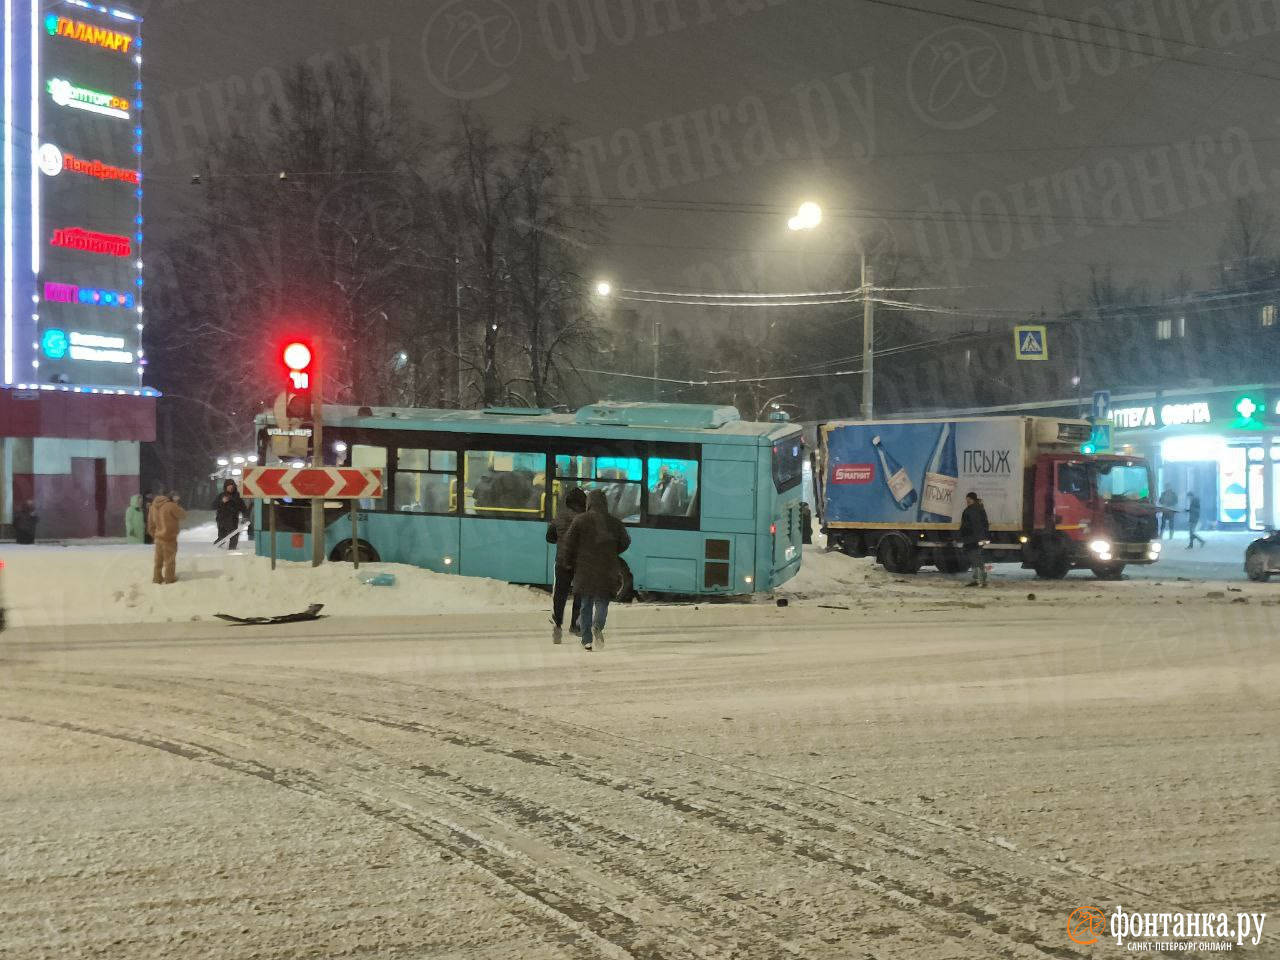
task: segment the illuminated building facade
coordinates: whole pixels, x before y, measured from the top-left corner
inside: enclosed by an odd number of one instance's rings
[[[3,9],[2,70],[3,156],[0,165],[0,202],[3,219],[2,301],[0,321],[0,526],[10,523],[14,506],[30,499],[41,517],[38,537],[118,536],[129,497],[138,491],[139,445],[154,439],[156,393],[143,385],[146,363],[141,341],[144,321],[143,106],[141,18],[122,8],[81,0],[0,0]]]

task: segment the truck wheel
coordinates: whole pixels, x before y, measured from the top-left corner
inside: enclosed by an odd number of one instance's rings
[[[1092,567],[1092,570],[1096,578],[1102,580],[1120,580],[1125,567],[1125,563],[1113,563],[1111,564],[1099,564]]]
[[[912,575],[918,572],[921,564],[917,547],[902,533],[891,533],[881,538],[877,551],[877,559],[887,572]]]
[[[843,536],[839,542],[839,548],[841,552],[848,556],[855,558],[862,558],[867,555],[865,543],[861,534],[851,534]]]
[[[1246,557],[1245,568],[1246,574],[1250,580],[1257,582],[1266,582],[1270,575],[1267,569],[1266,559],[1261,552],[1255,552]]]
[[[1064,545],[1056,539],[1041,541],[1033,568],[1040,579],[1063,579],[1071,569],[1070,557]]]
[[[967,556],[957,548],[943,548],[936,551],[936,566],[939,571],[946,574],[955,574],[967,571],[971,567]]]

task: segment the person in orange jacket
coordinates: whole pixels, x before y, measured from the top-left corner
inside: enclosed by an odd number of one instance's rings
[[[153,584],[171,584],[176,582],[176,562],[178,534],[186,514],[179,502],[179,495],[172,491],[167,495],[157,496],[153,501],[147,517],[147,530],[154,542]]]

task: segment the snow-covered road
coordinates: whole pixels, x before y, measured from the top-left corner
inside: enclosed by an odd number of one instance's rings
[[[1107,585],[1082,578],[1046,585],[1009,575],[989,591],[969,591],[938,575],[904,582],[854,560],[816,555],[782,609],[769,603],[615,608],[603,653],[551,645],[536,605],[434,616],[342,617],[276,628],[236,628],[210,621],[22,628],[0,635],[0,810],[0,955],[20,957],[231,957],[684,958],[1031,958],[1124,955],[1113,940],[1082,947],[1067,938],[1068,915],[1082,905],[1131,910],[1273,911],[1280,905],[1277,699],[1280,586],[1145,578]],[[1280,916],[1260,944],[1236,947],[1236,956],[1280,957]]]

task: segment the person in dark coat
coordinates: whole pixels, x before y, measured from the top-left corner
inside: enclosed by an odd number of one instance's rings
[[[1174,535],[1174,520],[1178,499],[1177,495],[1170,486],[1166,486],[1159,498],[1160,512],[1160,535],[1163,540],[1168,533],[1168,538],[1172,539]]]
[[[16,508],[13,515],[13,523],[16,544],[30,545],[35,543],[36,529],[38,518],[32,501],[26,501]]]
[[[224,482],[222,491],[213,504],[217,528],[217,542],[229,536],[228,550],[237,550],[239,539],[238,529],[241,517],[249,514],[249,508],[240,494],[236,483],[229,479]]]
[[[966,585],[987,587],[988,581],[983,548],[990,538],[988,518],[982,501],[975,492],[969,492],[966,496],[966,506],[962,513],[959,534],[971,566],[972,580]]]
[[[580,626],[582,646],[587,650],[603,648],[603,634],[610,601],[617,593],[622,579],[621,555],[630,547],[631,538],[620,520],[609,513],[604,490],[594,489],[587,494],[587,510],[570,525],[566,538],[565,561],[574,570],[573,589],[581,598]]]
[[[1189,539],[1186,549],[1192,549],[1197,541],[1203,547],[1206,541],[1198,535],[1197,530],[1201,515],[1201,501],[1195,493],[1188,493],[1188,525]]]
[[[553,593],[553,643],[561,643],[564,610],[568,597],[573,591],[574,568],[566,563],[567,537],[570,526],[586,509],[586,494],[580,487],[574,487],[565,494],[563,507],[547,527],[546,542],[557,545]],[[581,597],[574,592],[572,605],[570,633],[580,634],[579,623]]]

